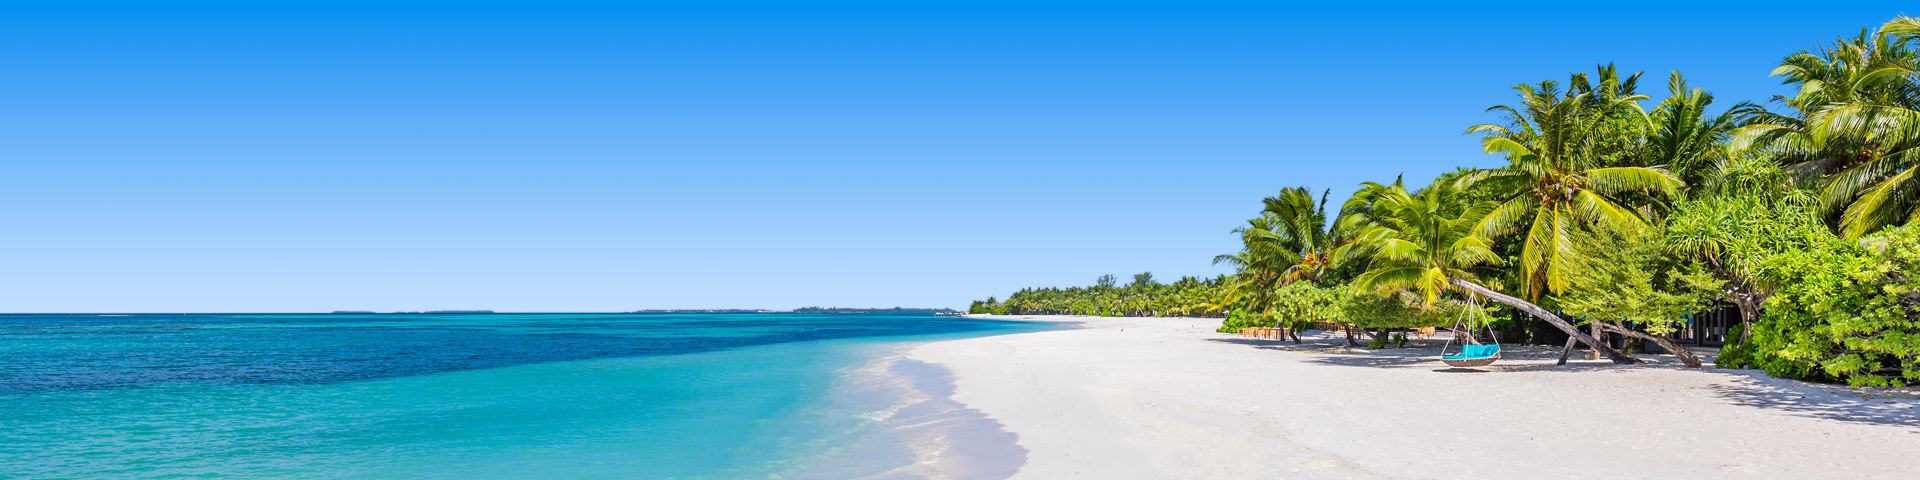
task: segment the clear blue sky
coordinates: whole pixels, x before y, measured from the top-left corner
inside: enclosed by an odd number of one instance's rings
[[[1334,188],[1336,201],[1360,181],[1431,177],[1455,166],[1494,166],[1463,128],[1489,120],[1482,109],[1511,99],[1510,85],[1589,71],[1600,61],[1647,72],[1643,92],[1662,96],[1667,72],[1678,68],[1729,104],[1785,92],[1767,73],[1780,57],[1901,14],[1896,3],[1580,4],[1436,8],[1333,1],[1309,8],[1268,4],[1081,2],[698,2],[429,2],[185,2],[164,8],[96,2],[7,2],[0,8],[0,312],[310,311],[485,308],[503,311],[612,311],[649,308],[849,306],[964,306],[967,301],[1030,286],[1088,284],[1099,274],[1216,275],[1211,256],[1236,250],[1231,230],[1281,187]]]

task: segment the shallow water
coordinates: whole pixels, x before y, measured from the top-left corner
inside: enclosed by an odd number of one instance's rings
[[[904,342],[1040,330],[1043,324],[914,315],[746,314],[696,315],[532,314],[526,315],[284,315],[0,316],[0,476],[55,478],[212,476],[262,478],[788,478],[915,477],[962,470],[997,477],[1024,454],[990,420],[943,399],[943,371],[892,356]]]

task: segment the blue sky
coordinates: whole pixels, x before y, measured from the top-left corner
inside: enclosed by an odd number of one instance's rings
[[[1607,5],[1609,9],[1485,5],[1465,8],[1349,3],[1311,8],[1253,3],[820,2],[186,2],[160,6],[101,2],[7,2],[0,9],[0,312],[189,312],[465,309],[512,311],[615,311],[648,308],[851,306],[948,306],[1029,286],[1088,284],[1099,274],[1216,275],[1210,257],[1236,249],[1231,230],[1281,187],[1333,188],[1336,202],[1362,180],[1425,179],[1456,166],[1495,166],[1463,129],[1490,120],[1483,108],[1511,100],[1511,84],[1563,78],[1607,61],[1646,74],[1642,92],[1663,97],[1666,73],[1677,68],[1726,104],[1785,92],[1767,73],[1780,57],[1902,14],[1892,2]]]

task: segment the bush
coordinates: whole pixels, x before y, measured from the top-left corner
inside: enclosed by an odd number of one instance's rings
[[[1828,238],[1805,250],[1777,255],[1762,262],[1763,275],[1781,287],[1765,304],[1766,313],[1750,335],[1750,352],[1737,349],[1733,361],[1753,365],[1775,376],[1817,381],[1842,381],[1855,386],[1906,386],[1920,381],[1920,274],[1920,225],[1889,230],[1857,243]]]
[[[1751,343],[1736,344],[1743,333],[1745,327],[1737,324],[1729,328],[1726,337],[1726,342],[1719,355],[1714,361],[1715,365],[1722,368],[1753,368]]]
[[[1238,311],[1231,312],[1217,331],[1232,333],[1243,327],[1291,326],[1296,332],[1311,329],[1316,321],[1354,325],[1366,329],[1407,328],[1450,325],[1459,310],[1456,305],[1444,305],[1440,308],[1424,309],[1409,303],[1407,299],[1395,296],[1382,296],[1360,290],[1348,285],[1322,286],[1306,280],[1289,284],[1276,290],[1267,312],[1257,313]]]
[[[1237,333],[1240,328],[1251,327],[1263,327],[1286,326],[1296,331],[1302,331],[1312,328],[1313,322],[1309,320],[1282,320],[1279,315],[1272,313],[1256,313],[1240,311],[1233,311],[1228,314],[1220,327],[1215,331],[1223,333]]]
[[[1257,323],[1260,320],[1259,315],[1251,314],[1242,310],[1236,310],[1229,313],[1225,318],[1221,327],[1215,331],[1225,333],[1238,333],[1239,329],[1247,327],[1263,326]]]

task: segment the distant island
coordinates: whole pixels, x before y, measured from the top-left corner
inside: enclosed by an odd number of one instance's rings
[[[628,314],[718,314],[759,313],[940,313],[953,314],[961,311],[948,308],[906,308],[902,307],[878,308],[823,307],[811,306],[790,310],[754,309],[650,309],[621,312]],[[493,310],[434,310],[432,311],[396,311],[391,314],[495,314]],[[330,314],[348,314],[363,315],[375,314],[379,312],[359,310],[335,310]]]
[[[856,308],[834,307],[821,307],[814,306],[795,309],[790,313],[960,313],[956,310],[945,308],[912,308],[894,307],[886,309],[880,308]]]
[[[715,313],[784,313],[776,310],[758,309],[648,309],[646,310],[639,310],[622,313],[637,314],[692,314]]]
[[[491,310],[434,310],[432,311],[400,311],[392,312],[395,314],[492,314],[497,313]],[[373,313],[371,312],[343,312],[337,311],[334,313]]]

